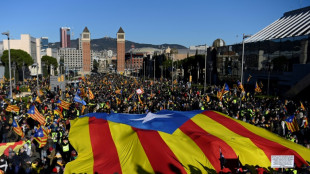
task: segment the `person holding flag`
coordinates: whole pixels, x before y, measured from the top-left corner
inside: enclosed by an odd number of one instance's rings
[[[34,105],[32,105],[27,113],[31,118],[37,121],[42,125],[45,125],[46,121],[45,119],[40,113]]]
[[[17,134],[20,136],[22,137],[20,138],[24,138],[24,133],[22,129],[16,121],[14,118],[12,123],[13,129],[16,133]]]

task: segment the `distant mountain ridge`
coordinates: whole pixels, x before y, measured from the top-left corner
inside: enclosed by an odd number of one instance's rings
[[[91,41],[91,49],[96,51],[107,50],[111,50],[114,52],[116,52],[117,43],[116,38],[104,37],[105,38],[93,39]],[[131,49],[131,47],[132,43],[135,47],[136,48],[141,48],[146,47],[157,48],[159,49],[164,47],[165,48],[169,46],[171,48],[182,49],[186,49],[186,47],[182,45],[176,44],[166,44],[156,45],[150,44],[138,43],[131,41],[126,40],[125,44],[125,48],[126,52]],[[78,39],[74,40],[71,40],[71,48],[78,48]],[[49,47],[52,48],[59,48],[60,46],[60,42],[56,42],[54,43],[49,43]]]

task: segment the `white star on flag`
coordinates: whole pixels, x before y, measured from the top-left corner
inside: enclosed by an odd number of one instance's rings
[[[154,114],[150,112],[145,116],[145,117],[137,119],[132,119],[130,120],[137,121],[143,120],[142,123],[145,123],[157,118],[171,118],[171,116],[169,116],[173,114],[169,114],[162,115]]]

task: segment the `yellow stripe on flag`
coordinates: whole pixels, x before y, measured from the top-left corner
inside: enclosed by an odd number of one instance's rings
[[[257,135],[261,136],[267,139],[280,144],[288,148],[293,149],[303,158],[307,161],[310,161],[310,151],[308,150],[306,151],[304,146],[302,146],[298,144],[287,140],[275,134],[273,134],[269,131],[268,130],[253,126],[253,128],[251,125],[239,120],[236,121],[249,130],[250,129],[252,130],[250,131]],[[217,113],[225,116],[228,118],[233,119],[225,115],[218,112]]]
[[[201,150],[193,140],[185,134],[179,129],[178,129],[171,135],[163,132],[159,132],[159,133],[161,137],[177,158],[181,164],[185,166],[184,168],[186,172],[191,173],[190,168],[186,167],[189,166],[193,166],[197,167],[200,171],[205,171],[204,167],[200,165],[203,164],[207,166],[204,166],[215,170],[211,163],[209,161]]]
[[[264,151],[260,149],[248,138],[246,138],[231,131],[227,128],[221,124],[206,116],[202,114],[199,114],[192,118],[192,121],[205,131],[217,137],[227,143],[235,152],[238,157],[239,154],[239,159],[242,164],[257,165],[264,167],[266,167],[270,166],[270,161],[266,155],[265,155]],[[259,157],[260,161],[255,160]],[[252,157],[255,155],[256,159]]]
[[[131,126],[130,126],[123,124],[108,121],[112,137],[115,143],[119,158],[122,171],[122,173],[137,173],[137,167],[140,167],[147,172],[151,173],[155,173],[141,144],[139,140],[138,136]]]
[[[85,118],[80,118],[73,120],[70,121],[72,126],[70,130],[69,136],[69,140],[71,144],[76,150],[76,151],[80,152],[76,159],[73,161],[67,164],[66,167],[65,174],[78,173],[93,173],[94,159],[93,155],[91,142],[89,130],[88,117],[83,117]],[[87,161],[87,163],[84,162]]]

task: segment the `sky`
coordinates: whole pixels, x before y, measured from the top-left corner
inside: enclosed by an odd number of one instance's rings
[[[211,45],[215,39],[220,38],[224,40],[228,45],[238,43],[242,41],[242,34],[254,34],[281,17],[285,12],[305,7],[310,6],[310,0],[151,0],[41,0],[1,0],[1,7],[0,32],[10,31],[11,39],[20,39],[20,34],[29,34],[34,37],[48,37],[50,42],[59,42],[60,38],[59,27],[70,27],[73,33],[73,39],[77,39],[86,25],[91,33],[91,39],[101,38],[107,36],[115,38],[119,28],[122,27],[126,35],[126,40],[142,43],[159,44],[169,43],[170,44],[180,44],[187,47],[194,45]],[[0,40],[6,39],[4,35],[0,35]]]

